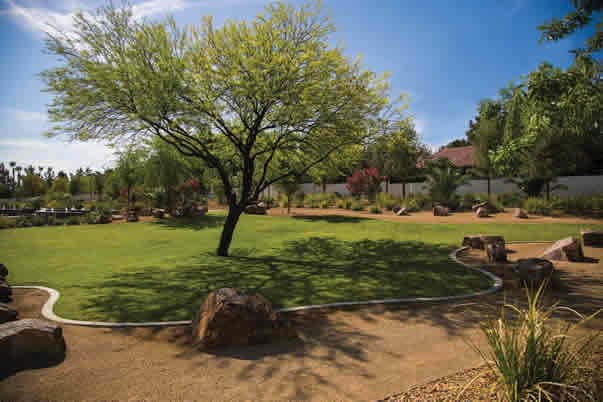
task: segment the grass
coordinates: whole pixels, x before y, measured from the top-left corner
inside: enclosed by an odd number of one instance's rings
[[[9,281],[15,285],[37,284],[58,289],[62,295],[54,310],[63,317],[92,320],[135,321],[189,319],[207,293],[217,288],[229,286],[260,292],[278,308],[349,300],[461,294],[489,287],[488,278],[451,262],[447,256],[466,233],[494,233],[503,235],[508,240],[554,240],[579,232],[579,226],[570,224],[523,225],[503,224],[420,224],[389,222],[360,218],[330,217],[295,217],[243,216],[236,231],[229,258],[219,258],[214,255],[224,215],[211,214],[198,221],[167,220],[155,223],[71,226],[0,230],[1,260],[10,270]]]

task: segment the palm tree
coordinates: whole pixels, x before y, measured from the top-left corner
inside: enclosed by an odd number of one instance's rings
[[[469,181],[470,177],[457,168],[447,159],[439,159],[428,164],[429,170],[427,174],[427,183],[429,187],[429,193],[433,201],[452,207],[456,202],[456,189]]]

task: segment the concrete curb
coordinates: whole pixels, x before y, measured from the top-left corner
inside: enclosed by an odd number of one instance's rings
[[[451,260],[470,269],[478,271],[490,278],[493,282],[491,287],[485,290],[464,295],[435,297],[424,297],[389,299],[346,302],[340,302],[279,309],[275,310],[276,312],[285,313],[325,309],[333,309],[350,306],[366,306],[384,304],[398,304],[420,302],[442,302],[453,301],[482,296],[494,293],[502,289],[503,284],[501,279],[489,272],[461,261],[457,254],[468,249],[468,247],[462,247],[453,251],[450,255]],[[55,314],[53,310],[56,303],[60,297],[59,291],[48,287],[38,286],[26,286],[11,286],[16,289],[35,289],[44,291],[49,294],[48,300],[44,303],[41,313],[44,318],[62,324],[91,327],[108,328],[156,327],[166,327],[191,325],[192,321],[188,320],[184,321],[131,322],[113,322],[91,321],[75,320],[63,318]]]

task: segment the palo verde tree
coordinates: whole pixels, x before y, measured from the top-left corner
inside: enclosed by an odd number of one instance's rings
[[[74,19],[74,31],[50,36],[47,42],[47,50],[62,60],[58,67],[44,71],[42,75],[48,90],[55,97],[49,108],[49,116],[56,125],[50,134],[66,133],[76,140],[115,140],[135,136],[156,136],[174,147],[183,155],[198,158],[219,175],[229,208],[218,248],[218,255],[227,256],[235,227],[246,206],[256,201],[262,190],[288,176],[303,174],[343,146],[359,143],[382,121],[389,88],[386,79],[364,69],[358,60],[348,59],[341,48],[331,46],[329,40],[334,28],[322,12],[319,5],[296,8],[282,3],[274,3],[251,22],[227,22],[220,28],[214,27],[211,18],[204,18],[200,27],[178,28],[172,18],[161,22],[136,21],[129,9],[117,9],[112,6],[102,7],[91,17],[79,13]],[[271,165],[277,153],[282,158],[298,161],[289,171],[275,171]]]

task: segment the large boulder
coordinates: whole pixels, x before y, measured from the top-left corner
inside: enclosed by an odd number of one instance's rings
[[[486,251],[489,263],[507,262],[507,253],[504,241],[500,241],[498,242],[490,243],[486,245]]]
[[[489,210],[485,207],[481,207],[476,210],[476,217],[480,218],[484,218],[489,217]]]
[[[0,263],[0,278],[4,278],[8,276],[8,271],[7,267],[3,264]]]
[[[156,208],[152,210],[152,216],[156,218],[161,219],[165,217],[165,209],[157,208]]]
[[[259,204],[251,204],[253,205],[248,205],[245,209],[245,213],[248,214],[262,215],[266,215],[267,213],[267,209],[266,207]]]
[[[502,243],[504,246],[505,242],[504,237],[499,235],[480,235],[480,239],[482,242],[484,246],[484,248],[486,248],[488,244]]]
[[[12,290],[11,288],[5,280],[0,280],[0,303],[7,303],[11,301],[12,299]]]
[[[246,345],[269,342],[279,338],[294,336],[292,328],[273,311],[271,303],[259,294],[248,294],[232,288],[223,288],[213,292],[208,295],[194,319],[192,327],[192,340],[200,349],[206,349],[224,346],[241,345]]]
[[[473,211],[477,212],[480,208],[485,210],[487,214],[488,213],[495,212],[495,208],[488,202],[490,201],[484,201],[473,205],[472,208]]]
[[[61,362],[65,355],[66,346],[61,327],[53,323],[37,319],[24,319],[0,324],[0,371],[6,373],[28,368],[44,367]]]
[[[589,247],[603,247],[603,231],[597,231],[585,230],[580,232],[581,234],[583,245]]]
[[[549,281],[551,280],[554,268],[553,264],[549,260],[538,258],[530,258],[526,259],[519,259],[514,268],[522,284],[533,288],[537,288],[545,281]]]
[[[0,324],[16,320],[18,317],[18,312],[7,305],[5,304],[0,303]]]
[[[447,207],[437,204],[433,206],[433,215],[436,216],[448,216],[449,214],[449,210]]]
[[[408,212],[406,208],[399,205],[395,205],[392,209],[392,211],[395,215],[400,216],[404,216],[408,215]]]
[[[139,219],[137,211],[133,209],[129,209],[127,213],[127,222],[138,222]]]
[[[485,247],[480,235],[469,235],[464,237],[462,242],[462,246],[467,247],[469,247],[475,249],[482,249],[482,251]]]
[[[514,211],[513,216],[514,218],[523,219],[527,219],[528,217],[527,213],[520,208],[515,208]]]
[[[584,256],[580,242],[575,237],[567,237],[556,242],[543,253],[540,258],[551,260],[570,261],[583,261]]]

